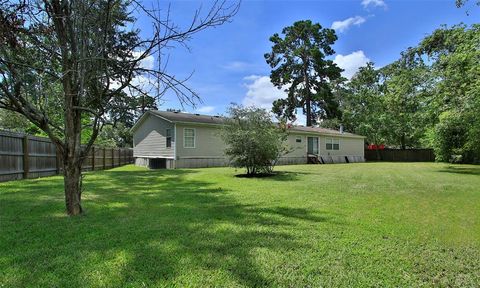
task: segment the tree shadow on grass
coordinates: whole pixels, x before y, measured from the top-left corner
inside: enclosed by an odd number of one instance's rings
[[[240,178],[261,179],[279,181],[295,181],[299,180],[299,176],[311,174],[311,173],[302,172],[284,171],[276,171],[272,173],[261,173],[253,175],[242,174],[238,174],[234,177]]]
[[[469,167],[451,166],[446,166],[445,168],[438,170],[439,172],[450,173],[460,174],[471,175],[480,175],[480,165],[479,167],[475,167],[467,166]]]
[[[16,191],[0,194],[1,218],[0,270],[8,267],[0,278],[8,286],[27,286],[33,284],[41,286],[136,286],[175,285],[182,286],[194,284],[204,286],[226,285],[265,286],[273,285],[274,279],[260,272],[261,268],[255,258],[257,250],[287,251],[307,246],[282,228],[296,225],[296,221],[323,222],[333,220],[328,217],[320,216],[306,209],[283,207],[260,207],[238,203],[227,188],[195,176],[197,170],[163,170],[159,171],[106,171],[87,175],[85,182],[84,205],[87,216],[70,218],[63,215],[62,178],[44,178],[37,181],[26,181],[9,184]],[[197,278],[189,279],[189,274],[194,274]]]

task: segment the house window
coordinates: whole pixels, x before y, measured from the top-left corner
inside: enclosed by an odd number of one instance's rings
[[[302,142],[302,138],[300,137],[296,137],[296,143],[301,143]]]
[[[339,150],[339,139],[335,138],[327,138],[326,141],[326,150]]]
[[[184,131],[184,148],[195,148],[195,129],[191,128],[185,128]]]
[[[171,148],[172,144],[172,133],[171,129],[166,129],[166,146],[167,148]]]
[[[339,150],[339,139],[333,139],[333,150]]]

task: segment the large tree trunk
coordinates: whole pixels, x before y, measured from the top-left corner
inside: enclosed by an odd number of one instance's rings
[[[307,96],[306,99],[306,126],[308,127],[312,126],[311,108],[311,101],[309,96]]]
[[[303,62],[303,75],[305,84],[305,88],[306,96],[305,94],[306,114],[306,126],[308,127],[312,126],[312,121],[311,100],[311,96],[310,85],[308,75],[308,70],[309,64],[307,55],[302,58]]]
[[[81,166],[80,162],[73,158],[67,157],[64,160],[64,188],[67,214],[72,216],[77,215],[82,213],[81,200],[81,180]]]
[[[79,104],[78,92],[75,90],[70,90],[69,83],[67,83],[65,91],[75,91],[64,97],[67,99],[65,113],[65,148],[63,152],[64,182],[65,195],[67,214],[72,216],[82,214],[81,199],[81,171],[83,160],[82,156],[81,135],[81,121],[82,115],[80,110],[73,108]]]

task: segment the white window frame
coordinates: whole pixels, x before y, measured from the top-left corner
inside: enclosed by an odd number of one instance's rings
[[[173,139],[173,135],[172,131],[173,132],[171,128],[166,128],[165,133],[165,147],[169,149],[173,148],[172,147]],[[170,143],[171,145],[169,146],[167,145],[168,141],[167,139],[170,138]],[[168,131],[170,131],[170,136],[168,136]]]
[[[295,139],[295,143],[302,143],[303,141],[303,137],[301,136],[296,136]],[[301,141],[296,141],[299,140]]]
[[[326,138],[325,144],[326,143],[325,149],[329,151],[339,151],[340,149],[340,140],[339,138],[335,138],[329,137],[330,138]],[[338,149],[335,149],[334,146],[336,144],[338,145]],[[327,145],[331,144],[331,148],[329,149]]]
[[[183,148],[189,149],[193,149],[196,148],[196,128],[183,128]],[[186,135],[185,131],[187,130],[193,130],[193,147],[188,147],[184,144],[186,144],[185,138],[186,140]]]
[[[338,138],[333,138],[332,149],[332,150],[339,151],[340,149],[340,139]],[[338,145],[338,149],[335,149],[335,145]]]

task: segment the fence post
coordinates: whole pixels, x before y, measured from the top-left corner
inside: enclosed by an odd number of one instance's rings
[[[29,139],[28,135],[25,135],[23,138],[23,178],[26,179],[28,178],[29,172]]]
[[[92,146],[91,152],[92,154],[92,171],[95,171],[95,146]]]
[[[114,148],[111,148],[112,157],[111,155],[112,161],[112,168],[116,167],[115,166],[114,163],[115,165],[115,160],[114,162],[115,157]]]

